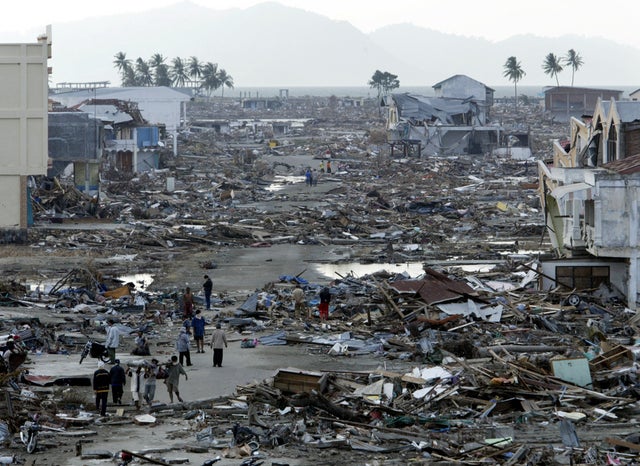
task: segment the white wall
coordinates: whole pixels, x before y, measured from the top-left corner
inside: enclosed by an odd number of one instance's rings
[[[47,62],[50,52],[50,29],[48,29],[49,42],[46,37],[38,43],[26,44],[0,44],[0,190],[2,198],[0,205],[0,227],[19,227],[26,228],[26,195],[22,191],[21,177],[28,175],[37,175],[46,174],[47,170],[48,146],[47,90],[48,78]]]

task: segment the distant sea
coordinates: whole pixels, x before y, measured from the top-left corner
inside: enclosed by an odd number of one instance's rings
[[[302,97],[306,96],[327,97],[334,95],[338,97],[348,97],[359,98],[376,96],[376,90],[364,86],[346,87],[284,87],[241,87],[225,90],[225,97],[278,97],[281,89],[288,89],[289,97]],[[434,93],[432,86],[402,86],[393,91],[399,93],[413,93],[431,97]],[[543,90],[550,86],[518,86],[518,94],[533,97],[543,97]],[[495,91],[494,98],[510,97],[514,95],[514,85],[509,86],[491,86]],[[623,98],[627,98],[630,92],[637,90],[639,86],[622,86],[607,85],[603,86],[584,86],[592,88],[600,88],[620,90],[624,92]]]

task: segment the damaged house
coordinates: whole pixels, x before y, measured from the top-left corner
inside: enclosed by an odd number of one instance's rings
[[[177,136],[179,129],[183,127],[186,120],[186,103],[191,99],[190,95],[168,87],[150,87],[95,88],[67,91],[62,90],[50,96],[53,99],[68,107],[74,107],[91,100],[114,100],[131,103],[136,103],[141,116],[149,125],[166,128],[165,135],[171,139],[166,145],[173,147],[173,154],[177,156]]]
[[[49,165],[47,172],[48,177],[57,177],[66,170],[69,165],[73,164],[74,183],[77,189],[88,194],[95,194],[99,188],[99,169],[101,161],[104,127],[100,120],[85,112],[71,109],[64,109],[60,111],[51,111],[48,115],[48,143]]]
[[[456,75],[448,79],[434,85],[435,97],[429,97],[406,93],[386,95],[384,105],[388,107],[387,128],[387,139],[393,153],[396,148],[401,149],[404,155],[442,155],[479,154],[488,152],[498,144],[501,127],[489,124],[490,110],[493,103],[493,89],[464,75]]]
[[[122,101],[114,99],[98,99],[84,102],[77,107],[84,112],[91,113],[104,124],[104,152],[108,165],[126,173],[138,173],[159,168],[160,152],[163,148],[160,138],[160,128],[155,125],[150,125],[142,116],[136,103]]]
[[[627,297],[628,306],[635,309],[640,285],[640,272],[638,266],[638,257],[640,253],[640,209],[638,200],[640,191],[640,102],[598,101],[593,114],[580,120],[571,118],[571,140],[554,142],[554,159],[552,167],[539,161],[541,197],[546,219],[546,227],[558,259],[543,264],[545,290],[559,285],[569,289],[593,289],[606,285],[612,290],[618,291]]]

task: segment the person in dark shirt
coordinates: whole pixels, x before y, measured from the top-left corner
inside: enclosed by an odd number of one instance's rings
[[[324,287],[319,294],[320,299],[319,310],[319,316],[321,320],[327,320],[329,313],[329,304],[331,299],[331,295],[328,287]]]
[[[115,365],[109,370],[110,377],[110,381],[112,393],[113,401],[114,405],[118,405],[122,404],[122,399],[124,387],[126,383],[126,376],[125,371],[120,365],[120,360],[116,358]]]
[[[101,416],[106,416],[106,411],[110,382],[110,374],[104,367],[104,362],[100,361],[98,363],[98,369],[94,372],[92,385],[96,398],[96,410],[100,412]]]
[[[212,290],[213,286],[212,281],[208,275],[204,275],[205,283],[204,281],[203,287],[205,298],[205,302],[206,310],[210,310],[211,306],[211,300]]]

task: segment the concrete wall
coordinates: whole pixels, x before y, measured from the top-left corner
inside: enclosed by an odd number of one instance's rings
[[[47,61],[50,55],[50,29],[47,36],[37,43],[27,44],[0,44],[0,142],[0,187],[1,193],[0,228],[26,228],[26,218],[27,202],[25,176],[47,174],[47,96],[48,74]]]

